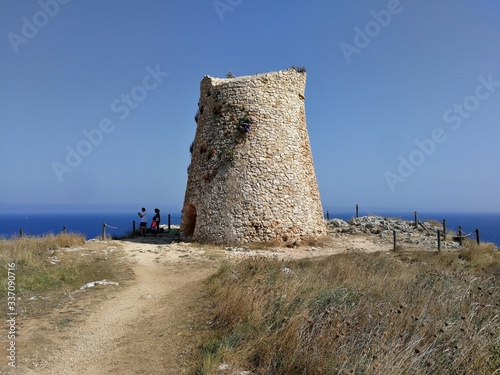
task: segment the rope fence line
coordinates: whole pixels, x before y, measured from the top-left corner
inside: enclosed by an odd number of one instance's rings
[[[464,245],[463,244],[463,239],[471,236],[475,233],[476,237],[476,241],[477,245],[480,245],[480,233],[479,229],[475,229],[475,230],[469,233],[463,233],[461,226],[458,226],[458,234],[453,236],[453,240],[458,240],[460,246]],[[417,211],[414,211],[413,215],[411,214],[398,214],[398,219],[403,219],[412,216],[414,217],[414,227],[418,228],[419,224],[427,233],[430,233],[428,229],[421,223],[423,223],[418,215]],[[447,235],[446,225],[446,221],[444,218],[442,221],[442,230],[438,229],[436,230],[437,236],[438,251],[440,251],[440,247],[441,237],[445,240]],[[378,215],[374,213],[367,210],[362,209],[361,211],[368,214],[368,216],[374,216],[383,217],[387,215]],[[355,209],[355,218],[358,218],[360,210],[358,204],[356,204]],[[395,229],[393,234],[394,240],[394,250],[396,247],[396,231]],[[326,211],[326,220],[330,220],[330,215],[329,211]]]
[[[477,245],[480,245],[480,233],[478,229],[469,233],[463,233],[461,226],[459,226],[457,235],[453,234],[453,240],[458,240],[460,247],[463,243],[463,239],[472,236],[475,232]],[[416,210],[413,214],[398,214],[398,218],[403,219],[412,216],[414,217],[414,225],[416,229],[419,225],[429,233],[429,231],[422,223]],[[438,250],[440,250],[440,244],[441,236],[445,241],[447,236],[446,225],[446,221],[444,218],[441,225],[443,225],[442,230],[437,229],[438,241]],[[102,225],[102,239],[104,240],[107,238],[106,233],[106,228],[115,229],[120,229],[120,227],[110,225],[104,222]],[[167,217],[168,218],[167,227],[169,232],[171,229],[171,220],[173,219],[180,222],[183,218],[180,216],[168,214]],[[366,213],[370,216],[376,216],[383,217],[387,215],[378,215],[370,211],[362,209],[362,213]],[[356,204],[355,218],[359,218],[359,205]],[[132,231],[132,235],[135,235],[136,231],[135,219],[132,223],[133,227]],[[326,219],[330,221],[330,216],[329,211],[326,211]],[[21,228],[19,232],[19,237],[23,237],[24,234]],[[62,233],[66,233],[66,226],[63,226]],[[394,231],[394,243],[396,240],[396,231]],[[396,242],[394,246],[396,247]]]
[[[103,221],[102,226],[102,233],[101,238],[103,239],[107,239],[106,228],[115,229],[119,229],[124,227],[122,227],[114,226],[110,225]],[[182,218],[181,216],[168,214],[167,216],[168,220],[168,222],[167,226],[169,231],[171,230],[171,221],[172,219],[177,221],[180,222]],[[19,231],[19,238],[21,238],[25,236],[27,234],[23,231],[22,227]],[[66,234],[67,232],[67,227],[65,224],[62,229],[61,233]],[[131,233],[135,234],[135,219],[132,223],[133,227],[133,232]]]
[[[167,230],[170,231],[171,229],[171,221],[172,219],[177,220],[180,222],[182,218],[181,216],[172,216],[171,214],[167,214]],[[108,225],[107,223],[103,223],[102,230],[102,238],[103,240],[107,238],[106,235],[106,228],[117,229],[119,229],[119,227]],[[136,222],[134,219],[132,222],[132,235],[135,236],[136,230]]]
[[[171,229],[171,221],[172,219],[176,220],[180,222],[182,218],[181,216],[174,216],[170,214],[167,214],[167,230],[170,231]],[[117,229],[119,229],[119,227],[109,225],[105,223],[103,223],[102,232],[102,238],[105,239],[106,237],[106,228]],[[134,219],[132,222],[132,235],[135,235],[136,231],[136,222]]]
[[[180,222],[182,218],[181,216],[172,216],[171,214],[167,214],[167,229],[169,232],[173,229],[171,229],[172,224],[171,223],[172,219],[177,220]],[[132,223],[132,235],[135,236],[136,230],[136,223],[135,219]],[[161,224],[164,225],[166,224]],[[176,225],[175,223],[174,225]]]
[[[459,236],[458,235],[454,237],[458,237],[466,238],[470,236],[476,232],[474,231],[472,232],[471,232],[467,234],[462,233],[462,234],[463,235]]]

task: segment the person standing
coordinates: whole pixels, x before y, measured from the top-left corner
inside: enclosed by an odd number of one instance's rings
[[[141,210],[141,212],[138,212],[138,216],[141,218],[140,225],[140,232],[144,237],[146,236],[147,224],[147,220],[146,209],[143,207]]]
[[[154,209],[155,213],[155,214],[152,220],[154,224],[154,227],[158,234],[159,236],[160,226],[160,210],[157,208]]]

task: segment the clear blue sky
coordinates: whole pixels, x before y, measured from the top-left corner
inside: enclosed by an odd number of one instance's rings
[[[194,137],[199,85],[204,75],[223,77],[230,71],[237,76],[280,70],[296,65],[307,67],[306,108],[307,122],[323,207],[333,213],[353,208],[356,203],[365,210],[478,211],[500,211],[500,2],[489,0],[278,1],[254,0],[106,0],[0,0],[0,136],[0,209],[5,212],[39,209],[62,210],[133,210],[141,206],[181,212],[186,184],[190,145]]]

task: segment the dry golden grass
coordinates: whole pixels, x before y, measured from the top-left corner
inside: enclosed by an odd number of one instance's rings
[[[57,248],[61,248],[81,245],[85,243],[85,237],[79,234],[67,233],[61,233],[57,235],[50,234],[45,236],[40,237],[24,236],[26,237],[7,239],[0,239],[0,262],[3,267],[8,262],[14,262],[21,266],[25,265],[37,266],[41,263],[45,263],[47,257],[53,255]]]
[[[17,306],[30,313],[42,313],[45,308],[67,292],[75,290],[89,282],[104,279],[112,279],[125,269],[124,267],[116,267],[116,256],[112,254],[104,255],[103,251],[89,251],[84,257],[80,251],[64,251],[67,247],[87,247],[85,237],[78,234],[62,233],[57,235],[49,235],[41,237],[27,237],[8,239],[0,239],[0,264],[5,273],[0,279],[0,294],[7,295],[7,272],[8,264],[15,264],[15,279],[16,295],[21,301]],[[37,296],[35,300],[28,302],[28,298]]]
[[[213,329],[201,348],[197,374],[216,374],[218,365],[225,361],[234,369],[253,371],[259,374],[491,374],[500,368],[500,253],[491,245],[482,245],[455,252],[399,252],[367,254],[360,253],[335,255],[322,260],[283,261],[257,258],[244,260],[234,265],[225,264],[207,283],[207,292],[214,310]]]

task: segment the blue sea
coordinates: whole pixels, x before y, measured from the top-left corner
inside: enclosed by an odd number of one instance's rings
[[[84,234],[88,240],[101,236],[103,223],[108,225],[106,233],[111,236],[121,237],[132,230],[132,222],[135,221],[138,229],[140,219],[136,213],[86,213],[82,214],[68,213],[18,213],[10,214],[0,213],[0,237],[7,237],[18,236],[21,229],[25,235],[38,236],[51,233],[56,234],[62,231],[65,225],[67,232],[74,232]],[[470,238],[475,239],[475,230],[479,228],[481,241],[494,243],[500,247],[500,213],[419,213],[418,217],[420,221],[431,219],[441,222],[445,218],[448,230],[457,232],[457,227],[461,226],[464,233],[471,234]],[[388,217],[396,217],[410,221],[414,221],[414,213],[387,212],[385,213],[375,213],[379,216]],[[354,213],[338,212],[329,211],[329,219],[338,218],[348,220],[353,217]],[[171,213],[171,225],[180,224],[181,215],[180,213]],[[162,224],[167,224],[168,213],[162,212]],[[360,214],[361,217],[367,213]]]
[[[13,236],[18,236],[21,229],[24,235],[35,236],[39,236],[51,233],[56,234],[62,232],[65,226],[67,232],[79,233],[84,235],[88,239],[96,238],[102,235],[103,223],[107,224],[106,231],[107,235],[115,237],[121,237],[132,231],[134,220],[136,223],[136,228],[139,228],[140,219],[136,213],[84,213],[80,214],[70,213],[20,213],[10,214],[0,213],[0,237],[4,237],[9,238]],[[180,224],[181,213],[171,213],[171,225]],[[162,213],[161,218],[161,224],[167,224],[168,220],[168,213]],[[152,219],[152,214],[148,219]]]

